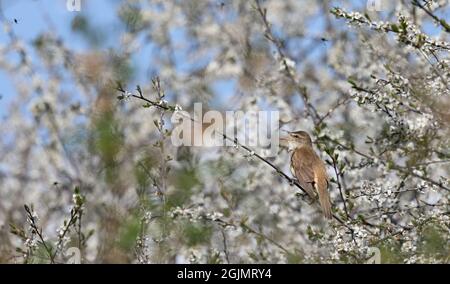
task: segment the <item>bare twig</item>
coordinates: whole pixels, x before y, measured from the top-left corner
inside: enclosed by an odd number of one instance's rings
[[[340,177],[341,173],[338,169],[337,166],[337,162],[334,156],[335,155],[330,155],[330,156],[332,160],[333,167],[336,178],[336,181],[340,195],[341,198],[343,203],[345,214],[346,212],[347,219],[351,219],[350,215],[347,208],[346,201],[346,200],[344,196],[343,189],[340,181]]]
[[[227,243],[226,234],[224,230],[225,229],[221,229],[222,239],[223,237],[223,243],[224,249],[223,249],[225,256],[225,258],[228,264],[230,264],[230,260],[229,256]]]
[[[294,86],[301,97],[304,103],[306,110],[307,114],[313,119],[315,125],[317,125],[320,117],[317,111],[314,107],[309,101],[306,86],[302,86],[296,79],[288,63],[288,59],[283,49],[283,45],[281,41],[274,35],[272,31],[271,26],[267,19],[267,9],[261,7],[260,0],[255,0],[255,9],[259,14],[263,23],[265,31],[265,35],[266,39],[273,43],[281,59],[281,62],[288,78]]]

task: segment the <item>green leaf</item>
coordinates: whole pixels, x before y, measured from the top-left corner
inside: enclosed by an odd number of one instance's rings
[[[391,24],[391,28],[393,32],[399,33],[399,29],[397,25],[395,24]]]

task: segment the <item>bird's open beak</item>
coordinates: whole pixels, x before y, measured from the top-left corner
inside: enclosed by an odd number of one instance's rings
[[[284,147],[288,147],[289,141],[289,139],[290,141],[289,136],[285,137],[281,137],[279,138],[280,144],[280,146]]]
[[[279,138],[280,146],[283,147],[289,148],[289,143],[291,140],[290,132],[291,133],[292,132],[283,129],[279,129],[282,131],[286,133],[288,135]]]

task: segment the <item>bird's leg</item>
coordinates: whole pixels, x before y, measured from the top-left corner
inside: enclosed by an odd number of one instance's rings
[[[297,194],[297,196],[302,197],[302,199],[310,205],[314,203],[317,199],[317,196],[312,192],[303,187],[303,191],[302,192]],[[301,184],[299,180],[296,178],[294,177],[289,180],[290,185],[292,186],[296,184]],[[307,182],[310,183],[314,186],[314,182]],[[301,185],[303,186],[303,184]]]
[[[308,194],[304,194],[304,198],[303,200],[310,205],[314,204],[314,201],[315,203],[317,199],[316,197],[312,197]]]
[[[304,201],[309,205],[311,205],[315,202],[317,198],[313,197],[311,197],[308,193],[304,192],[299,192],[295,194],[297,195],[296,196],[300,198]]]
[[[309,204],[307,205],[311,205],[314,204],[317,199],[317,197],[312,198],[311,196],[307,195],[306,194],[306,199],[305,201]]]
[[[307,201],[308,204],[311,205],[317,201],[318,197],[318,196],[314,194],[312,195],[308,193],[307,196],[308,196]],[[316,188],[314,187],[315,183],[314,181],[310,181],[312,182],[307,182],[307,183],[312,185],[312,188]]]

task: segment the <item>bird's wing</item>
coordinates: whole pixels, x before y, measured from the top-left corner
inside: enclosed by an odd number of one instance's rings
[[[314,188],[313,185],[314,181],[313,162],[310,151],[305,147],[300,147],[295,150],[291,158],[291,163],[295,177],[298,179],[299,183],[311,198],[315,198]]]
[[[317,192],[322,210],[326,218],[331,219],[332,217],[330,196],[328,190],[328,179],[325,166],[321,159],[317,155],[311,147],[298,147],[295,151],[292,157],[293,166],[295,170],[295,174],[301,185],[307,192],[311,196],[315,196],[315,192]]]

